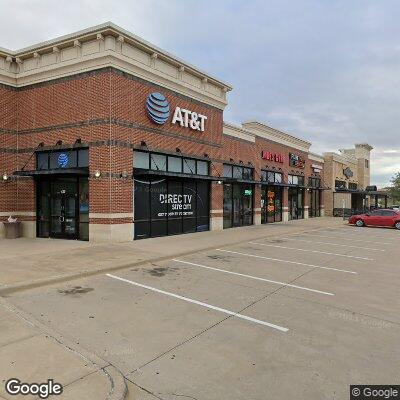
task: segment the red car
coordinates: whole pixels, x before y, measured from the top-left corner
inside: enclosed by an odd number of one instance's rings
[[[397,211],[389,209],[380,209],[362,214],[354,215],[349,218],[349,224],[354,224],[359,227],[366,226],[375,226],[390,227],[394,227],[400,230],[400,211]]]

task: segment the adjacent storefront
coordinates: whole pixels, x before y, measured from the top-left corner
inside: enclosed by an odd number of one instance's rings
[[[289,186],[288,191],[289,218],[289,220],[304,219],[304,204],[305,206],[304,199],[305,195],[304,176],[300,176],[288,174],[288,182]]]
[[[223,229],[251,225],[253,224],[253,201],[254,185],[253,178],[254,172],[253,168],[239,165],[224,164],[223,169],[224,182],[223,187]]]
[[[283,175],[281,172],[269,171],[261,170],[261,180],[262,184],[261,189],[261,223],[265,223],[282,222],[283,193],[284,188],[283,181]]]

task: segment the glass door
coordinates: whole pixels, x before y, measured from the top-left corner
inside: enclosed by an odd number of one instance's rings
[[[77,180],[75,179],[70,180],[66,178],[67,179],[58,179],[52,182],[51,183],[51,199],[50,203],[51,207],[50,230],[50,237],[59,238],[76,239],[78,236],[77,222],[78,218],[78,195]]]

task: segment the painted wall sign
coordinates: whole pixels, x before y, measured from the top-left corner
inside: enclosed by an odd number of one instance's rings
[[[289,153],[289,165],[293,167],[300,168],[305,168],[305,159],[301,156],[293,153]]]
[[[343,171],[343,173],[348,180],[349,178],[353,177],[353,171],[348,167],[346,167]]]
[[[165,124],[168,120],[170,116],[170,105],[166,97],[162,93],[154,92],[149,95],[146,102],[146,107],[149,118],[155,123],[159,125]],[[171,123],[174,124],[178,124],[183,127],[199,131],[204,132],[205,128],[205,121],[207,120],[207,116],[195,112],[181,107],[177,106],[174,111]]]
[[[282,154],[269,152],[270,151],[262,151],[262,159],[269,161],[279,162],[280,163],[284,163],[284,157]]]

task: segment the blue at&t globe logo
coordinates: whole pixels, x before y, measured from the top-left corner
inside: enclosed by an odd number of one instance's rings
[[[160,125],[164,124],[168,119],[170,115],[170,108],[169,103],[165,96],[158,92],[154,92],[149,95],[146,102],[146,107],[148,115],[153,122]]]
[[[67,167],[67,166],[69,162],[69,158],[67,154],[65,153],[60,153],[58,157],[57,162],[59,167],[63,168]]]

